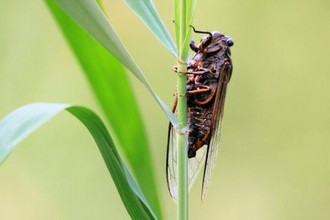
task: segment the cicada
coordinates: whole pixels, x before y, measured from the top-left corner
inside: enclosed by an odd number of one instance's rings
[[[198,45],[191,41],[190,46],[191,50],[195,52],[195,54],[187,66],[187,72],[182,73],[187,75],[186,80],[187,90],[186,94],[187,98],[187,125],[188,129],[187,134],[188,150],[188,188],[190,189],[203,165],[203,161],[205,161],[202,183],[201,197],[202,201],[205,199],[206,191],[210,181],[212,171],[214,167],[220,142],[221,124],[223,116],[227,86],[231,77],[233,67],[231,57],[230,47],[234,44],[233,40],[227,36],[219,32],[200,31],[191,26],[195,33],[206,34]],[[177,197],[177,160],[176,137],[175,132],[171,124],[169,126],[168,135],[166,167],[167,183],[171,195],[175,200]],[[177,98],[173,107],[173,112],[175,113]]]

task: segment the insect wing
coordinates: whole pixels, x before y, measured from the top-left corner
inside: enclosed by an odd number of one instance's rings
[[[166,167],[166,171],[167,183],[170,194],[175,201],[177,198],[177,167],[176,169],[177,163],[177,159],[176,155],[177,155],[175,147],[176,139],[176,134],[175,136],[173,126],[169,123],[168,136],[167,148]]]
[[[211,139],[208,147],[207,148],[206,158],[203,177],[201,198],[204,202],[206,197],[206,192],[212,176],[212,172],[215,166],[217,155],[218,150],[220,145],[221,137],[221,127],[224,109],[225,97],[226,97],[227,83],[222,83],[226,76],[227,72],[222,71],[219,78],[219,82],[215,99],[215,103],[213,109],[213,117],[212,122],[213,126],[211,135]]]
[[[170,123],[168,137],[167,152],[166,172],[168,188],[173,199],[177,201],[177,156],[176,135],[177,135],[174,128],[173,128]],[[205,159],[206,149],[205,151],[206,146],[198,150],[198,151],[195,157],[193,158],[188,159],[188,190],[190,190],[192,186],[195,181],[197,176],[203,165],[204,157]]]

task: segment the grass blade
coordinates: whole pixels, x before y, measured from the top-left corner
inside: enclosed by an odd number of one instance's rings
[[[152,0],[125,0],[126,3],[129,7],[145,24],[158,39],[161,43],[166,48],[175,56],[177,56],[177,50],[175,45],[169,33],[161,19]]]
[[[119,156],[111,137],[101,119],[94,113],[90,110],[84,107],[76,106],[65,104],[33,103],[22,107],[12,112],[0,121],[0,165],[9,154],[10,154],[17,144],[57,114],[64,110],[66,110],[72,114],[84,124],[93,137],[101,153],[124,204],[128,212],[133,219],[156,219],[155,215],[149,205],[138,186],[138,185],[130,174],[125,164]]]
[[[146,134],[139,110],[134,96],[135,96],[125,70],[122,64],[101,45],[87,33],[80,28],[53,0],[46,0],[48,5],[64,34],[83,69],[86,76],[101,106],[109,124],[113,129],[114,135],[117,139],[121,148],[127,159],[133,173],[157,216],[161,216],[161,211],[157,189],[152,165],[150,149]]]
[[[198,0],[174,0],[174,10],[175,24],[176,42],[179,54],[179,58],[183,61],[187,60],[188,54],[189,44],[191,32],[189,25],[192,25],[192,23],[196,7],[197,1]]]
[[[141,71],[130,56],[107,20],[107,19],[102,11],[95,1],[85,0],[55,0],[68,15],[76,22],[86,31],[98,41],[112,54],[127,68],[141,81],[158,103],[161,107],[169,119],[175,127],[178,125],[176,117],[174,115],[168,107],[155,93],[152,88],[143,75]]]

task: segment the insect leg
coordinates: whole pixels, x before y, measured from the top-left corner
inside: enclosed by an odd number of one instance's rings
[[[192,50],[197,53],[199,51],[199,47],[197,46],[193,40],[192,39],[189,45]]]
[[[174,72],[182,74],[187,74],[200,75],[204,75],[202,74],[210,72],[210,70],[206,68],[198,68],[197,72],[196,70],[194,71],[188,67],[188,71],[178,71],[177,66],[174,66],[170,69]]]
[[[189,66],[187,67],[188,71],[178,71],[178,70],[177,66],[174,66],[170,69],[174,72],[182,74],[188,74],[197,75],[201,75],[212,72],[213,68],[213,65],[211,68],[199,67],[194,69],[192,66]]]
[[[194,90],[188,91],[186,92],[189,94],[194,94],[207,92],[211,90],[208,86],[207,88],[199,89],[199,88]]]
[[[215,45],[205,48],[205,51],[204,52],[208,54],[215,54],[219,52],[222,48],[219,44],[215,44]]]
[[[172,111],[174,114],[177,106],[178,100],[177,96],[175,100],[175,101],[172,107]]]
[[[204,84],[197,82],[195,82],[195,86],[198,88],[191,90],[187,91],[188,94],[192,94],[201,93],[207,92],[211,90],[212,90],[212,88]]]
[[[211,69],[202,67],[197,67],[199,68],[195,68],[197,69],[193,71],[188,71],[188,74],[198,75],[202,75],[208,73],[212,72],[211,71]]]

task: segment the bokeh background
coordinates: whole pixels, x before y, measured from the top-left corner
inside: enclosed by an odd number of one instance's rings
[[[200,203],[200,178],[190,193],[190,219],[263,220],[323,220],[330,219],[330,65],[330,2],[325,0],[231,1],[202,0],[198,2],[194,23],[195,28],[207,30],[219,30],[232,37],[236,41],[232,51],[234,70],[227,97],[223,129],[223,141],[206,203]],[[75,119],[66,113],[62,113],[24,141],[0,168],[0,219],[9,220],[23,219],[27,220],[118,219],[129,219],[95,144],[86,129]],[[26,1],[0,1],[0,114],[1,118],[17,107],[34,101],[67,102],[88,106],[102,115],[81,70],[44,3],[40,0]],[[172,105],[175,88],[175,76],[170,70],[176,59],[163,48],[146,28],[121,1],[107,0],[105,4],[110,21],[158,94],[168,105]],[[167,120],[164,114],[141,84],[132,77],[131,81],[135,89],[152,147],[154,165],[166,219],[175,219],[176,208],[167,191],[165,176],[165,160],[167,128]],[[154,1],[166,25],[173,34],[172,1]],[[194,35],[198,42],[200,36]]]

